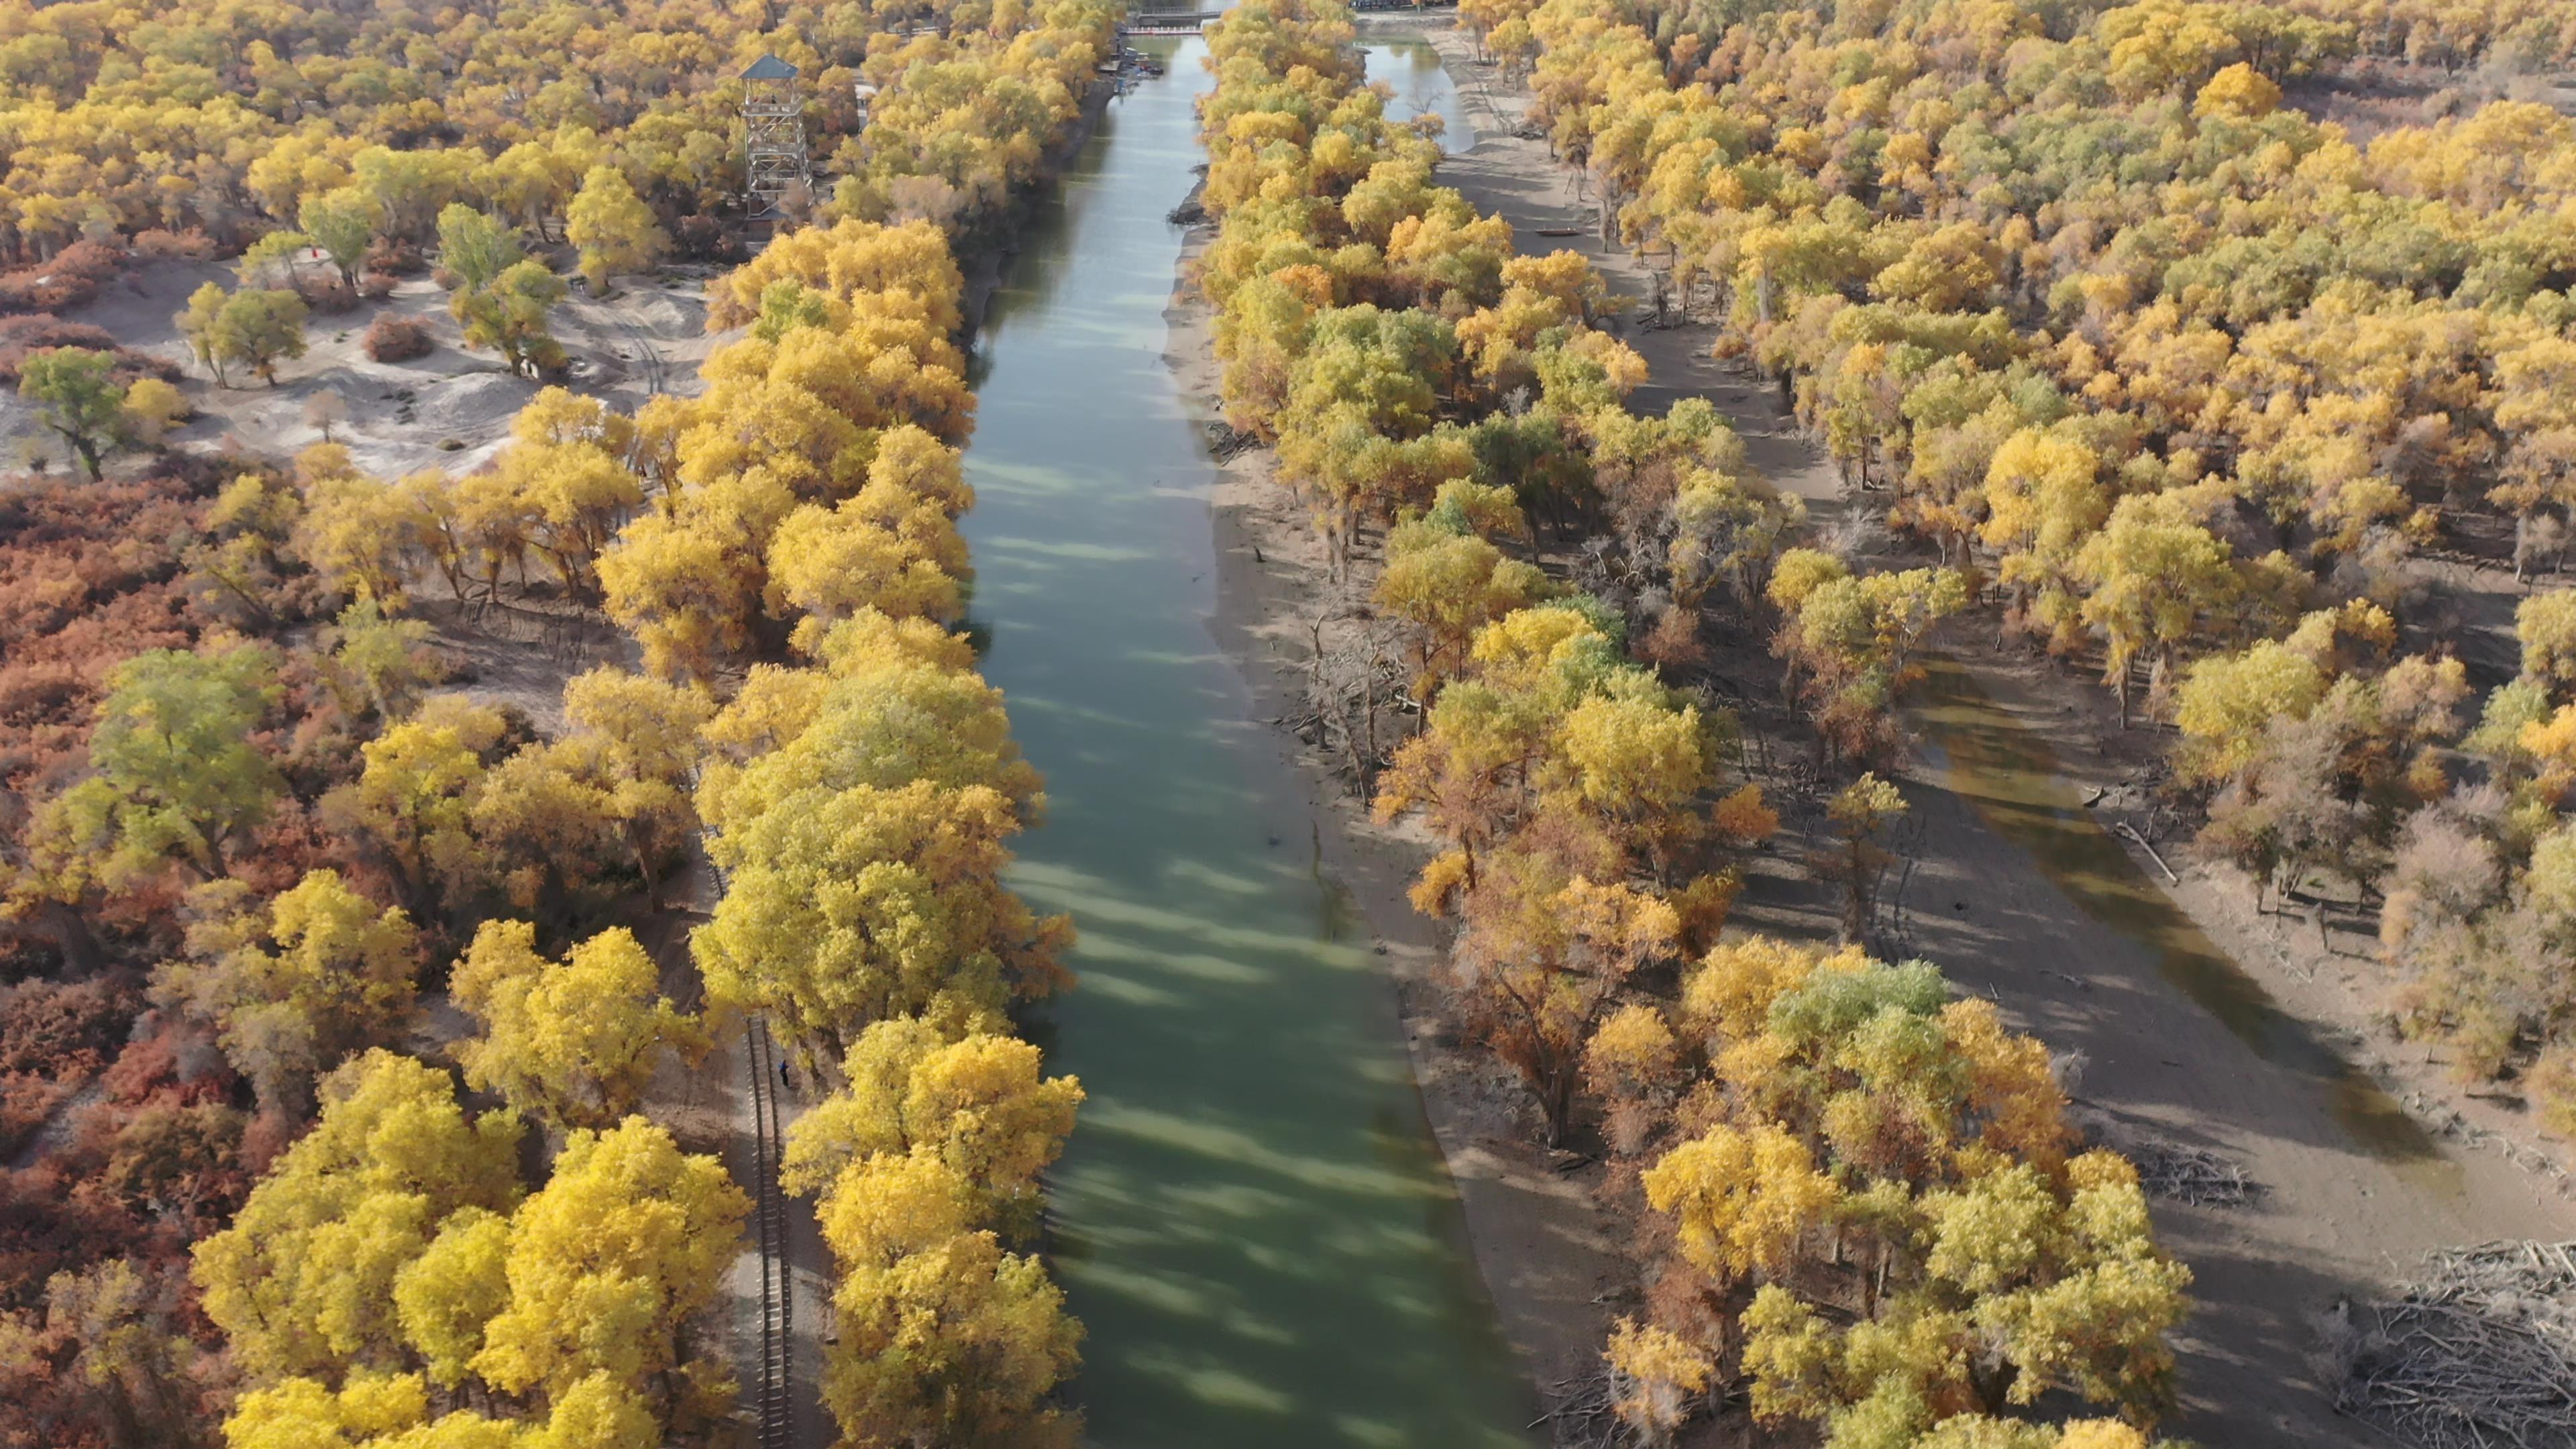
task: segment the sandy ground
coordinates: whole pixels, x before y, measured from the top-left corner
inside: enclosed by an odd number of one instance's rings
[[[233,270],[227,264],[143,261],[65,319],[101,325],[128,347],[166,357],[188,371],[181,387],[201,415],[171,434],[171,446],[278,459],[322,438],[304,417],[309,400],[326,390],[340,395],[348,418],[332,430],[362,468],[388,478],[423,469],[469,472],[490,460],[516,413],[542,384],[512,377],[491,352],[466,349],[447,309],[447,293],[425,276],[403,279],[389,300],[310,319],[305,356],[282,363],[275,388],[238,375],[234,387],[219,387],[197,367],[172,318],[207,280],[234,286]],[[726,337],[704,332],[703,283],[713,269],[689,268],[654,278],[624,277],[608,298],[591,298],[579,283],[554,315],[552,329],[572,359],[564,385],[629,411],[657,391],[695,393],[698,363]],[[437,341],[432,353],[410,362],[389,365],[367,359],[360,342],[370,322],[386,313],[424,320]],[[11,394],[0,396],[0,446],[14,451],[43,440],[30,411]]]

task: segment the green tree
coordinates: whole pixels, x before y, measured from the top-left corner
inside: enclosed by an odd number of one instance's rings
[[[636,193],[623,169],[603,164],[590,169],[567,213],[566,237],[580,250],[580,270],[594,293],[605,293],[612,275],[647,270],[668,250],[669,242],[650,210]]]
[[[297,231],[281,230],[265,234],[246,249],[235,265],[236,274],[245,289],[269,283],[293,287],[297,279],[296,266],[301,254],[313,246],[312,239]]]
[[[499,219],[461,203],[449,203],[436,217],[441,266],[453,277],[453,290],[461,297],[491,287],[507,269],[524,258],[524,248],[516,229]]]
[[[452,280],[451,310],[463,329],[468,344],[498,350],[516,375],[532,376],[561,365],[563,351],[547,331],[547,314],[567,293],[567,287],[543,263],[527,258],[517,231],[498,219],[460,203],[450,203],[439,215],[440,261]]]
[[[548,314],[569,293],[565,283],[542,263],[532,259],[512,264],[488,287],[457,295],[466,343],[498,350],[516,375],[534,378],[563,366],[564,351],[548,330]]]
[[[286,290],[244,290],[232,294],[214,320],[211,335],[213,350],[222,360],[242,362],[273,387],[277,361],[305,355],[305,328],[309,312],[301,296]]]
[[[2084,544],[2072,565],[2071,576],[2089,589],[2079,608],[2083,620],[2102,633],[2106,644],[2104,673],[2116,690],[2123,728],[2130,720],[2132,682],[2137,658],[2151,649],[2166,663],[2183,643],[2210,635],[2212,621],[2235,603],[2240,587],[2229,548],[2193,517],[2187,504],[2175,494],[2126,496],[2115,506],[2105,526]]]
[[[65,346],[31,353],[20,366],[19,395],[34,404],[44,425],[62,437],[80,459],[94,482],[101,478],[103,456],[126,438],[129,420],[125,410],[127,387],[115,378],[115,359],[107,353]]]
[[[355,287],[358,264],[364,259],[383,214],[374,200],[353,186],[305,198],[298,212],[298,225],[339,269],[344,284]]]
[[[209,881],[223,874],[230,849],[269,809],[284,787],[278,771],[251,737],[277,696],[273,658],[263,646],[243,644],[213,655],[161,649],[135,656],[111,671],[89,752],[95,774],[50,802],[35,833],[66,856],[92,862],[112,882],[176,857]]]
[[[174,316],[173,323],[187,341],[192,353],[219,386],[228,386],[225,366],[230,358],[218,344],[218,322],[229,295],[219,283],[209,280],[192,293],[185,308]]]
[[[397,1035],[412,1004],[419,958],[416,932],[400,908],[381,907],[350,889],[337,872],[319,868],[263,907],[244,905],[245,888],[231,880],[203,886],[190,902],[199,919],[188,929],[188,954],[155,970],[154,997],[212,1026],[228,1057],[271,1107],[300,1112],[305,1085],[358,1046]]]

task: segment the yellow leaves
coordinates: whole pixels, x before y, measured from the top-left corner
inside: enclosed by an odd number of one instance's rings
[[[1711,1041],[1748,1040],[1764,1028],[1774,1001],[1803,984],[1819,970],[1856,971],[1865,959],[1855,946],[1830,956],[1813,947],[1797,945],[1770,936],[1753,936],[1715,946],[1698,966],[1684,977],[1681,1001],[1682,1017],[1689,1028]]]
[[[726,275],[709,288],[708,328],[717,330],[744,325],[758,314],[764,289],[777,280],[794,280],[835,297],[849,299],[867,293],[870,306],[897,306],[895,299],[906,299],[933,331],[946,336],[959,330],[963,282],[944,235],[927,221],[885,226],[846,219],[833,226],[798,228],[773,239],[751,262]]]
[[[1587,1088],[1612,1102],[1641,1097],[1652,1090],[1671,1085],[1678,1078],[1681,1062],[1678,1043],[1659,1010],[1641,1003],[1631,1003],[1606,1016],[1585,1046],[1583,1066]]]
[[[979,1446],[1071,1446],[1074,1425],[1046,1404],[1047,1394],[1075,1367],[1080,1330],[1063,1312],[1061,1297],[1036,1261],[1003,1252],[993,1234],[975,1229],[971,1184],[927,1153],[869,1158],[844,1169],[821,1207],[822,1230],[844,1274],[836,1297],[842,1339],[826,1363],[824,1396],[852,1440],[875,1447],[925,1442]]]
[[[1803,1236],[1825,1220],[1842,1193],[1831,1178],[1818,1170],[1806,1145],[1779,1127],[1766,1124],[1748,1132],[1722,1126],[1673,1150],[1640,1177],[1651,1207],[1676,1218],[1677,1245],[1682,1257],[1721,1282],[1735,1282],[1757,1271],[1774,1274],[1787,1267]]]
[[[1959,221],[1917,238],[1903,258],[1879,272],[1871,284],[1873,292],[1882,299],[1936,312],[1979,310],[2001,280],[2001,268],[1984,226]]]
[[[1016,1226],[1029,1226],[1040,1174],[1061,1149],[1084,1093],[1074,1078],[1042,1078],[1037,1048],[980,1027],[953,1041],[927,1020],[904,1017],[878,1022],[863,1032],[844,1063],[849,1085],[800,1121],[790,1135],[782,1178],[790,1190],[808,1194],[834,1183],[853,1161],[922,1152],[950,1169],[982,1208],[978,1216],[1004,1215]]]
[[[1671,906],[1657,897],[1618,884],[1604,885],[1577,878],[1556,895],[1554,906],[1562,931],[1608,963],[1628,963],[1628,969],[1669,952],[1679,924]]]
[[[1666,1437],[1688,1417],[1692,1398],[1706,1390],[1716,1367],[1713,1356],[1664,1328],[1638,1325],[1633,1319],[1620,1319],[1603,1354],[1619,1391],[1613,1407],[1620,1419],[1645,1436]]]
[[[1676,711],[1654,699],[1593,697],[1576,706],[1565,718],[1558,745],[1575,774],[1583,799],[1606,814],[1630,820],[1647,813],[1677,809],[1706,783],[1713,769],[1710,747],[1695,705]]]
[[[1471,882],[1473,874],[1472,858],[1466,850],[1453,849],[1441,852],[1426,864],[1408,893],[1408,901],[1419,913],[1436,918],[1449,914],[1457,893]],[[1390,814],[1388,807],[1391,803],[1400,809],[1409,796],[1392,794],[1380,796],[1379,808],[1382,819]]]
[[[646,270],[668,249],[669,240],[623,171],[611,166],[592,166],[566,213],[566,238],[581,251],[581,270],[594,290],[603,290],[613,274]]]
[[[2263,728],[2275,717],[2303,717],[2323,697],[2327,681],[2324,672],[2305,654],[2283,643],[2265,641],[2239,654],[2204,659],[2192,665],[2177,693],[2175,721],[2185,740],[2178,760],[2187,778],[2211,783],[2235,776],[2253,761]]]
[[[906,425],[882,433],[863,488],[830,511],[811,504],[788,516],[769,545],[770,610],[783,618],[791,607],[830,621],[869,607],[891,617],[926,616],[943,622],[954,618],[960,606],[960,580],[966,571],[966,552],[952,522],[971,502],[955,452],[918,427]]]
[[[2065,1119],[2066,1101],[2052,1071],[2046,1046],[2036,1038],[2007,1032],[1991,1003],[1972,999],[1953,1002],[1942,1010],[1942,1024],[1949,1046],[1967,1066],[1970,1108],[1982,1119],[1980,1140],[1989,1147],[2050,1169],[2060,1162],[2074,1134]]]
[[[470,882],[476,867],[476,853],[468,831],[474,795],[486,772],[485,756],[500,744],[506,725],[498,712],[472,703],[462,695],[439,695],[427,700],[413,717],[391,727],[361,747],[364,766],[357,780],[328,798],[325,808],[374,838],[392,856],[414,889],[425,891],[432,882]]]
[[[400,607],[407,597],[404,577],[407,561],[426,550],[435,533],[435,519],[422,503],[419,489],[395,486],[351,471],[318,478],[305,487],[305,509],[294,525],[291,548],[333,588],[363,599]]]
[[[444,1218],[463,1208],[508,1209],[517,1199],[515,1152],[520,1130],[515,1114],[498,1111],[469,1124],[444,1073],[383,1051],[373,1051],[344,1066],[323,1082],[320,1119],[253,1190],[231,1227],[196,1244],[194,1273],[208,1317],[224,1330],[238,1360],[256,1376],[324,1373],[343,1361],[387,1360],[401,1342],[394,1291],[397,1274],[421,1252]]]
[[[903,1153],[860,1158],[841,1170],[819,1212],[825,1240],[845,1266],[887,1266],[906,1255],[928,1249],[967,1232],[976,1215],[970,1184],[932,1153]]]
[[[1784,551],[1777,560],[1765,596],[1785,614],[1794,615],[1801,611],[1807,598],[1823,585],[1850,576],[1849,568],[1839,557],[1819,550],[1800,547]]]
[[[396,1035],[413,1003],[417,934],[403,910],[381,907],[349,888],[335,870],[313,870],[261,909],[237,910],[238,883],[213,883],[191,896],[191,910],[205,917],[189,930],[189,958],[165,963],[155,972],[154,993],[165,1004],[181,1007],[212,1027],[234,1067],[252,1079],[264,1102],[281,1109],[297,1107],[311,1078],[360,1043]]]
[[[922,664],[906,652],[886,649],[857,650],[855,643],[818,689],[769,676],[753,707],[770,714],[769,728],[795,730],[700,801],[707,825],[726,833],[799,792],[866,786],[890,788],[918,780],[950,787],[982,785],[1001,793],[1016,806],[1034,807],[1039,798],[1039,777],[1013,744],[1000,693],[969,670]],[[730,711],[719,724],[731,732],[750,723]]]
[[[310,1378],[293,1378],[275,1387],[243,1394],[224,1427],[227,1449],[342,1449],[366,1438],[392,1434],[421,1425],[428,1419],[427,1387],[418,1374],[360,1373],[352,1376],[337,1394]]]
[[[789,515],[771,544],[768,599],[775,614],[794,609],[828,620],[871,606],[891,615],[953,619],[961,606],[959,583],[917,544],[870,518],[864,505],[855,497],[831,511],[810,504]]]
[[[720,838],[717,852],[731,869],[731,885],[710,922],[696,933],[692,946],[714,1000],[780,1012],[794,1037],[828,1044],[849,1040],[869,1023],[900,1012],[956,1019],[999,1009],[1011,995],[1041,996],[1063,982],[1056,955],[1071,931],[1062,918],[1038,919],[1001,885],[1000,872],[1010,858],[1003,842],[1020,827],[1010,800],[984,785],[946,788],[918,779],[896,789],[868,786],[800,792]]]
[[[635,1111],[664,1047],[695,1061],[710,1045],[697,1021],[656,994],[659,968],[628,930],[614,927],[575,946],[560,964],[549,962],[535,950],[534,928],[525,922],[486,921],[451,978],[456,1003],[484,1029],[454,1047],[470,1087],[498,1092],[515,1107],[570,1125],[605,1126]]]
[[[1778,831],[1779,815],[1766,804],[1761,786],[1749,782],[1723,797],[1711,810],[1711,825],[1719,835],[1731,843],[1748,847],[1765,843]]]
[[[489,1321],[473,1370],[504,1392],[521,1393],[538,1386],[560,1396],[597,1372],[637,1388],[674,1365],[674,1341],[679,1325],[713,1300],[749,1204],[714,1157],[684,1154],[663,1129],[634,1117],[610,1132],[572,1132],[546,1186],[526,1200],[514,1217],[505,1268],[511,1305]]]
[[[2558,590],[2531,595],[2516,607],[2515,633],[2520,643],[2523,675],[2563,693],[2576,684],[2576,591]]]
[[[682,1155],[664,1132],[635,1118],[608,1134],[573,1133],[544,1190],[518,1201],[515,1113],[494,1112],[468,1125],[443,1072],[378,1051],[341,1070],[325,1085],[322,1118],[253,1192],[233,1227],[198,1244],[195,1274],[212,1316],[255,1381],[285,1379],[245,1395],[226,1433],[237,1449],[310,1449],[393,1435],[421,1449],[648,1449],[664,1436],[648,1397],[676,1380],[691,1414],[726,1392],[723,1370],[671,1361],[679,1323],[711,1302],[747,1205],[715,1159]],[[439,1386],[487,1402],[493,1390],[517,1394],[542,1385],[553,1414],[537,1429],[459,1412],[429,1423],[423,1377],[374,1371],[398,1363],[423,1363]],[[339,1395],[321,1387],[347,1374]]]
[[[2095,481],[2101,462],[2092,450],[2072,437],[2025,428],[2006,440],[1996,453],[1985,480],[1991,515],[1983,531],[1989,545],[2029,549],[2051,557],[2070,554],[2105,515],[2110,504]]]
[[[2104,632],[2109,648],[2106,668],[2126,699],[2129,664],[2150,646],[2170,650],[2209,632],[2210,621],[2223,616],[2237,599],[2239,584],[2229,547],[2204,527],[2187,497],[2171,492],[2121,498],[2102,529],[2085,542],[2070,568],[2071,577],[2090,589],[2079,608],[2082,619]]]
[[[1965,1189],[1927,1194],[1923,1202],[1932,1230],[1931,1247],[1924,1264],[1928,1272],[1953,1281],[1972,1294],[1993,1294],[2031,1274],[2046,1259],[2061,1251],[2053,1236],[2059,1231],[2059,1204],[2046,1183],[2028,1164],[2017,1164],[1975,1179]]]
[[[749,546],[752,541],[710,508],[679,521],[656,512],[631,521],[597,564],[608,615],[641,644],[647,670],[665,677],[712,677],[722,657],[747,647],[762,584],[759,554]]]
[[[396,1274],[392,1288],[404,1339],[421,1354],[431,1380],[452,1389],[465,1381],[472,1358],[482,1349],[485,1325],[507,1302],[506,1256],[511,1232],[506,1216],[469,1205],[449,1215],[423,1251]]]

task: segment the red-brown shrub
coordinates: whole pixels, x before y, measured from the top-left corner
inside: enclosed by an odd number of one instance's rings
[[[358,286],[360,296],[371,301],[381,301],[391,296],[397,280],[393,274],[381,271],[367,271],[360,276]]]
[[[216,244],[201,230],[192,228],[182,233],[161,229],[146,229],[135,234],[131,241],[131,250],[134,255],[150,259],[197,261],[211,260],[217,253]]]
[[[194,536],[201,507],[188,483],[166,478],[140,482],[35,481],[0,492],[0,638],[8,641],[0,657],[0,792],[56,776],[73,761],[108,672],[124,658],[152,648],[191,646],[203,624],[183,578],[181,557]]]
[[[361,269],[397,277],[418,274],[424,267],[423,254],[417,245],[406,239],[379,239],[367,251],[361,261]]]
[[[118,274],[126,258],[121,250],[101,242],[81,241],[68,246],[48,261],[0,276],[0,314],[57,312],[91,299],[104,283]]]
[[[60,347],[75,347],[112,354],[117,360],[119,374],[127,380],[146,374],[174,382],[182,375],[178,366],[166,360],[120,346],[109,332],[92,324],[64,321],[46,312],[28,315],[0,317],[0,382],[14,386],[25,358],[33,352]]]
[[[675,250],[680,257],[688,260],[726,262],[740,260],[744,250],[717,218],[701,214],[681,218],[674,229]]]
[[[311,312],[322,315],[342,314],[355,309],[359,302],[358,292],[335,274],[305,273],[297,281],[296,290],[306,302]]]
[[[368,356],[375,361],[389,363],[408,361],[427,355],[434,346],[431,330],[419,320],[389,315],[378,316],[365,332],[363,344]]]

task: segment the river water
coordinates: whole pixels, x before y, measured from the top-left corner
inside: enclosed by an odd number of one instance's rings
[[[1455,1193],[1429,1134],[1399,1034],[1391,987],[1347,899],[1316,865],[1316,824],[1301,783],[1251,714],[1247,688],[1206,627],[1215,606],[1209,465],[1162,355],[1181,233],[1163,218],[1190,190],[1197,151],[1192,100],[1209,84],[1196,39],[1164,43],[1170,73],[1115,102],[1053,195],[1040,206],[978,340],[979,418],[966,463],[978,500],[964,527],[977,569],[972,622],[989,637],[984,674],[1005,691],[1019,741],[1049,782],[1045,822],[1023,839],[1014,884],[1036,907],[1075,914],[1080,985],[1034,1024],[1052,1069],[1079,1075],[1090,1098],[1053,1185],[1055,1268],[1088,1332],[1079,1393],[1097,1445],[1214,1449],[1527,1446],[1532,1397],[1466,1252]],[[1464,125],[1427,46],[1375,52],[1371,67],[1398,86],[1398,116],[1428,108]]]
[[[2021,725],[1957,662],[1938,657],[1928,662],[1929,679],[1913,715],[1943,752],[1943,781],[1999,834],[2025,848],[2038,870],[2094,921],[2151,952],[2161,974],[2261,1057],[2312,1083],[2356,1148],[2404,1167],[2418,1184],[2450,1196],[2459,1190],[2458,1176],[2429,1135],[2387,1091],[2285,1009],[2150,879],[2079,798],[2046,743]]]

